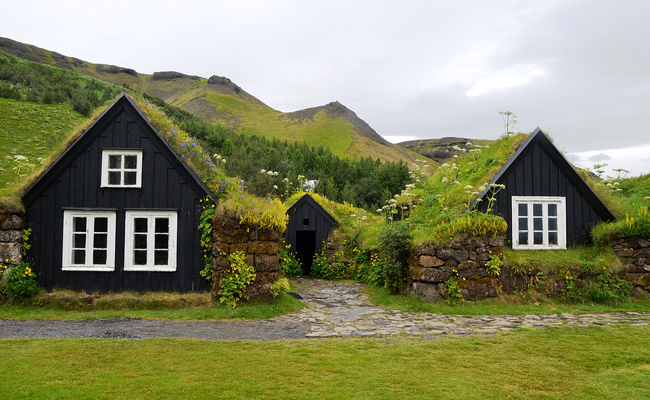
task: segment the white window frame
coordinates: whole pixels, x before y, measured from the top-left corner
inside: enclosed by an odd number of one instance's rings
[[[566,249],[566,197],[538,196],[512,196],[512,248],[516,250],[525,250],[529,249],[540,250],[549,250]],[[550,245],[548,242],[548,207],[542,206],[543,244],[539,245],[535,245],[533,239],[533,218],[532,203],[553,204],[557,204],[557,223],[558,245]],[[528,244],[524,245],[519,245],[519,204],[528,204],[528,215],[520,218],[528,218]]]
[[[176,271],[177,263],[177,211],[142,211],[125,211],[125,240],[124,271],[143,271],[166,272],[172,272]],[[168,262],[168,265],[155,265],[155,218],[169,218]],[[134,222],[135,218],[148,218],[147,241],[147,265],[136,265],[134,262],[134,233],[135,226]]]
[[[101,182],[101,187],[116,188],[140,188],[142,181],[142,150],[103,150],[102,153]],[[115,156],[117,155],[122,156],[122,160],[121,167],[110,171],[116,171],[121,173],[121,180],[119,185],[109,183],[109,156]],[[125,169],[124,156],[137,156],[136,169]],[[132,185],[128,185],[124,184],[125,180],[125,172],[133,172],[136,171],[136,183]]]
[[[74,210],[64,210],[63,237],[63,249],[62,270],[67,271],[98,271],[103,272],[115,270],[115,246],[116,224],[116,215],[115,211]],[[93,264],[92,261],[94,246],[94,218],[108,218],[107,237],[107,255],[106,264]],[[83,264],[73,264],[74,237],[74,230],[73,223],[75,217],[82,217],[86,218],[86,237],[85,248],[86,262]]]

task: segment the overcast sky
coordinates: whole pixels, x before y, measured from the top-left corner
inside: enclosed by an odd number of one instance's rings
[[[597,162],[643,174],[650,170],[650,0],[564,1],[326,1],[290,0],[174,1],[1,1],[2,21],[0,35],[92,62],[130,67],[146,74],[168,69],[209,78],[213,74],[225,76],[273,108],[288,112],[339,100],[390,141],[450,136],[495,139],[503,132],[499,111],[513,111],[518,117],[518,130],[529,133],[537,126],[554,138],[557,146],[583,167]]]

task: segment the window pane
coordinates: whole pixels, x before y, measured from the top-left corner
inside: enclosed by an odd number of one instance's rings
[[[534,218],[533,220],[534,226],[534,230],[536,231],[541,230],[543,229],[543,225],[542,218]]]
[[[542,216],[542,204],[536,203],[538,204],[533,204],[533,215],[536,216]]]
[[[107,232],[108,232],[108,218],[104,217],[94,218],[94,232],[98,233]]]
[[[557,216],[557,204],[549,204],[548,207],[548,215],[551,216]]]
[[[121,183],[121,173],[119,172],[109,172],[109,184],[112,185],[120,185]]]
[[[522,245],[527,245],[528,243],[528,233],[526,232],[520,232],[519,235],[519,244]]]
[[[94,236],[94,240],[93,247],[97,249],[105,249],[108,247],[107,243],[107,239],[108,235],[106,234],[95,234]]]
[[[84,217],[75,217],[74,216],[73,221],[74,232],[86,232],[86,218]]]
[[[167,265],[168,263],[168,251],[166,250],[156,250],[154,254],[154,264],[157,265]]]
[[[120,169],[121,167],[121,159],[122,159],[121,155],[109,155],[109,169]]]
[[[169,231],[169,219],[167,218],[156,218],[155,221],[155,232],[158,233],[168,233]]]
[[[85,250],[74,250],[73,253],[73,259],[72,263],[75,264],[85,264]]]
[[[106,264],[107,256],[107,250],[94,250],[93,253],[93,264],[96,265],[104,265]]]
[[[558,236],[557,232],[549,232],[548,236],[549,240],[549,245],[557,245],[558,243]]]
[[[136,183],[136,172],[126,172],[125,175],[125,185],[135,185]]]
[[[147,232],[148,230],[148,219],[146,218],[135,218],[134,220],[135,232]]]
[[[137,167],[137,156],[125,156],[125,168],[128,169],[136,169]]]
[[[145,234],[135,234],[134,241],[134,248],[137,249],[146,249],[147,247],[147,235]]]
[[[134,264],[137,265],[146,265],[147,257],[147,251],[145,250],[138,250],[134,251]]]
[[[532,244],[539,245],[543,244],[543,232],[534,232],[534,243]]]
[[[155,237],[155,248],[158,249],[167,249],[168,247],[169,236],[166,234],[156,234]]]
[[[557,218],[549,218],[548,221],[548,227],[549,231],[557,231]]]
[[[519,204],[518,207],[518,215],[521,216],[527,216],[528,214],[528,205],[526,204]]]
[[[519,230],[522,231],[527,231],[528,229],[528,219],[526,218],[519,218]]]
[[[86,245],[86,234],[74,234],[73,237],[73,248],[79,248],[84,249]]]

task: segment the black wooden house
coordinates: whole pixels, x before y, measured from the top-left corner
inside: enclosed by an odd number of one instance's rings
[[[597,222],[615,220],[614,216],[541,130],[537,128],[500,170],[489,184],[502,184],[506,187],[496,193],[493,211],[504,218],[508,224],[507,238],[514,249],[563,249],[568,246],[590,243],[590,230]],[[480,195],[472,207],[486,212],[493,187],[489,187]]]
[[[127,95],[122,94],[40,177],[23,195],[28,224],[32,228],[30,257],[34,260],[34,268],[46,289],[61,288],[101,292],[129,290],[191,291],[205,289],[206,281],[199,273],[204,267],[197,229],[201,212],[200,199],[213,195],[200,179],[178,156]]]
[[[287,212],[289,220],[285,234],[286,241],[302,264],[304,273],[309,274],[311,270],[311,267],[314,255],[320,251],[322,247],[326,242],[331,231],[338,223],[329,213],[308,194],[305,194],[290,207]]]

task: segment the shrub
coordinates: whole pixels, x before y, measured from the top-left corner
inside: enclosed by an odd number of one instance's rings
[[[280,278],[280,279],[273,283],[270,288],[270,292],[271,294],[274,298],[278,296],[282,293],[289,292],[290,290],[290,284],[287,278]]]
[[[212,281],[213,266],[212,243],[212,236],[213,226],[212,221],[215,214],[215,205],[209,197],[199,200],[205,206],[199,220],[198,230],[201,236],[200,239],[200,244],[203,250],[204,269],[200,273],[208,282]]]
[[[290,251],[290,246],[283,242],[279,248],[279,270],[280,274],[286,277],[297,277],[301,276],[302,272],[302,267],[300,263]]]
[[[230,267],[224,275],[219,292],[220,299],[220,303],[229,305],[235,308],[242,297],[248,299],[245,292],[249,284],[253,282],[256,277],[254,268],[246,263],[245,254],[241,251],[233,253],[229,256]]]
[[[626,218],[609,223],[600,223],[593,228],[591,234],[595,243],[601,245],[607,245],[610,239],[617,237],[628,237],[637,236],[645,238],[650,238],[650,215],[649,208],[646,206],[640,208],[636,215],[632,216],[626,214]]]
[[[447,294],[447,300],[450,302],[455,302],[463,299],[459,283],[453,275],[444,284],[445,291]]]
[[[39,289],[36,279],[36,276],[32,270],[30,264],[26,262],[24,262],[12,268],[8,274],[3,290],[8,297],[16,299],[31,297],[38,293]],[[7,270],[7,267],[3,265],[3,270]]]
[[[607,304],[616,304],[629,298],[630,292],[630,286],[628,282],[623,280],[617,276],[604,271],[599,277],[597,281],[588,285],[585,289],[584,292],[585,297],[593,302]]]
[[[320,253],[315,256],[312,263],[311,272],[311,276],[315,278],[324,279],[332,279],[331,267],[330,266],[327,259],[326,249],[324,247]]]
[[[385,260],[383,267],[383,277],[384,285],[391,293],[395,294],[403,292],[408,274],[408,266],[411,248],[411,237],[407,225],[403,223],[390,223],[384,230],[380,232],[378,239],[381,259]]]

